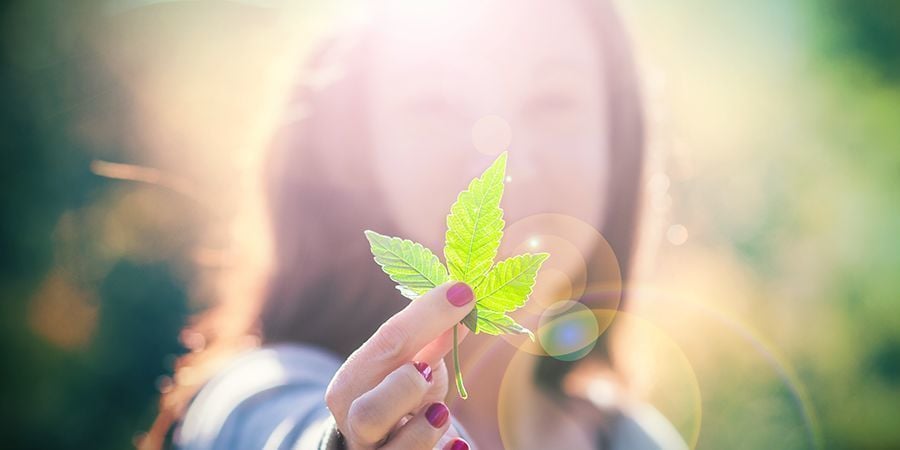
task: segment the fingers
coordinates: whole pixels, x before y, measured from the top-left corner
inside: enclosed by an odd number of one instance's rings
[[[415,300],[380,326],[373,336],[351,355],[334,376],[326,393],[326,400],[339,425],[345,417],[351,401],[374,387],[389,373],[404,363],[412,360],[416,353],[465,317],[474,306],[472,289],[464,283],[448,282],[433,289]]]
[[[407,363],[390,373],[377,386],[357,398],[351,403],[343,431],[347,439],[360,446],[367,447],[375,445],[386,437],[394,426],[406,415],[416,410],[421,405],[426,394],[433,387],[433,377],[432,368],[424,363]]]
[[[468,450],[469,447],[467,442],[461,437],[458,429],[453,425],[455,425],[451,419],[451,424],[447,431],[443,434],[434,447],[435,449],[450,450]]]
[[[443,360],[438,360],[438,363],[434,366],[433,375],[433,380],[429,389],[425,394],[423,398],[423,403],[430,403],[443,400],[446,396],[448,391],[448,373],[445,364]]]
[[[448,373],[444,362],[441,358],[433,368],[432,374],[433,378],[430,387],[423,397],[422,402],[417,406],[416,410],[423,405],[441,401],[445,399],[448,391]],[[411,410],[396,423],[389,434],[393,434],[415,416],[412,415],[417,411]],[[450,430],[444,435],[447,440],[453,437],[458,436],[458,434],[452,434],[455,430],[451,424]]]
[[[382,448],[386,450],[429,450],[434,448],[443,434],[447,431],[450,425],[450,417],[449,410],[443,402],[435,402],[424,408],[418,413],[391,438],[386,445]]]
[[[464,283],[449,282],[433,289],[411,303],[405,308],[386,321],[367,342],[362,345],[356,353],[356,359],[363,360],[370,370],[376,371],[380,369],[388,372],[398,365],[410,359],[425,346],[463,319],[474,308],[474,294],[471,288]]]
[[[454,438],[449,442],[445,444],[442,448],[444,450],[469,450],[470,448],[468,443],[464,440],[460,438]]]
[[[445,357],[449,353],[452,348],[453,342],[453,329],[451,327],[434,340],[427,345],[415,355],[414,360],[419,361],[424,361],[430,364],[435,365]],[[470,331],[465,325],[457,325],[458,331],[457,341],[461,343]]]
[[[380,326],[376,332],[347,359],[332,379],[326,391],[325,400],[341,431],[352,435],[360,442],[371,445],[379,442],[403,416],[416,408],[423,401],[425,389],[420,387],[394,388],[402,384],[402,377],[409,375],[396,375],[393,381],[385,379],[392,373],[405,373],[397,369],[409,363],[417,353],[428,347],[424,355],[430,358],[428,365],[435,365],[452,345],[452,327],[464,318],[474,307],[474,293],[466,283],[448,282],[436,287],[415,300]],[[441,389],[446,393],[446,369],[443,369],[442,388],[434,388],[427,398],[432,398]],[[353,410],[353,424],[349,423],[351,406]],[[428,345],[437,338],[441,338],[438,344]]]

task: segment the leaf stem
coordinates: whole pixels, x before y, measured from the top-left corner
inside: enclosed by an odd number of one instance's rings
[[[452,350],[456,384],[460,398],[466,399],[468,395],[464,386],[458,354],[459,354],[458,347],[458,324],[455,324],[453,328],[453,345]]]

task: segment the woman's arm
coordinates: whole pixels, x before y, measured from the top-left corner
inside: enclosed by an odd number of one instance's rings
[[[330,414],[324,403],[324,393],[330,380],[342,363],[338,356],[317,347],[302,345],[281,345],[249,351],[240,356],[206,384],[192,402],[184,418],[174,431],[173,442],[176,448],[187,449],[263,448],[268,449],[294,448],[297,443],[319,442]]]

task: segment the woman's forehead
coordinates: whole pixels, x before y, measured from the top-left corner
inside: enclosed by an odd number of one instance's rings
[[[475,73],[491,70],[522,71],[533,72],[571,68],[576,70],[597,66],[599,46],[595,41],[597,34],[591,32],[583,13],[571,1],[521,0],[458,0],[451,2],[443,0],[426,1],[388,0],[373,23],[380,39],[373,50],[376,63],[386,75],[395,74],[400,76],[412,70],[418,74],[429,71]]]

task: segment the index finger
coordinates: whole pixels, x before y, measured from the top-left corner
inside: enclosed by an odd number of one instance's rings
[[[424,347],[460,321],[474,308],[474,292],[465,282],[448,282],[434,288],[415,300],[411,301],[409,305],[382,324],[372,337],[357,350],[354,362],[363,362],[366,366],[367,370],[388,373],[411,358]]]
[[[434,288],[411,302],[402,310],[383,323],[373,335],[347,359],[341,371],[353,374],[367,373],[371,386],[366,386],[370,388],[386,375],[402,364],[409,361],[424,347],[463,319],[475,306],[473,290],[467,284],[460,282],[448,282]]]

